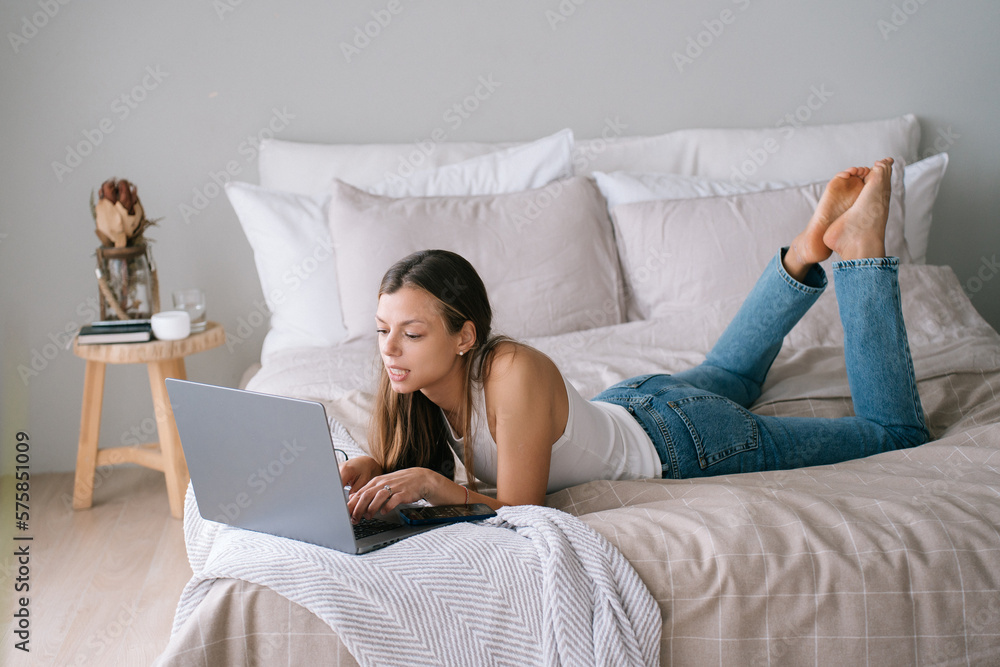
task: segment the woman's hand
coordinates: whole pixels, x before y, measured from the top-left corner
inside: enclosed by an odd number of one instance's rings
[[[349,486],[352,490],[361,488],[377,475],[381,475],[383,471],[376,461],[371,456],[359,456],[348,460],[340,465],[340,475],[344,486]]]
[[[438,473],[425,468],[409,468],[390,473],[373,476],[362,487],[353,486],[348,505],[353,523],[358,523],[362,518],[372,519],[377,514],[386,514],[402,504],[412,503],[425,499],[433,504],[441,504],[441,490],[451,486],[464,497],[464,489]]]

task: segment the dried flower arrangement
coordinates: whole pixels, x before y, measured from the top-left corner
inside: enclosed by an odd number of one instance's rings
[[[117,180],[113,178],[106,181],[101,185],[99,199],[95,205],[93,192],[90,201],[92,214],[96,223],[95,232],[105,247],[125,247],[131,245],[141,245],[144,241],[144,233],[147,228],[156,224],[157,220],[149,220],[145,215],[144,210],[137,194],[136,186],[125,179]]]
[[[118,180],[111,178],[101,185],[96,203],[92,192],[90,202],[92,215],[96,224],[95,232],[102,244],[97,250],[97,275],[101,298],[101,319],[146,319],[159,310],[158,282],[156,270],[144,232],[159,221],[147,218],[138,196],[136,186],[125,179]]]

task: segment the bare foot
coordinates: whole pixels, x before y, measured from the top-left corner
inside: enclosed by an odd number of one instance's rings
[[[827,248],[837,253],[842,260],[885,257],[885,228],[888,216],[891,190],[892,157],[877,161],[863,178],[864,186],[853,204],[830,224],[822,239]]]
[[[864,187],[864,179],[871,169],[865,167],[852,167],[837,174],[828,184],[806,228],[793,240],[785,257],[785,268],[793,278],[800,280],[804,278],[811,265],[825,260],[833,253],[824,241],[824,235],[835,220],[842,216],[854,203]]]

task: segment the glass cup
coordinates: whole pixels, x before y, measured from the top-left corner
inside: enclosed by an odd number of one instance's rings
[[[188,312],[191,322],[191,332],[194,333],[204,331],[207,325],[206,308],[206,302],[204,293],[201,289],[195,288],[177,290],[172,293],[174,308]]]

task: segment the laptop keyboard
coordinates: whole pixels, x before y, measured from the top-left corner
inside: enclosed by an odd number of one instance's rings
[[[393,529],[398,528],[399,524],[389,522],[377,519],[362,519],[359,523],[353,526],[355,539],[360,539]]]

